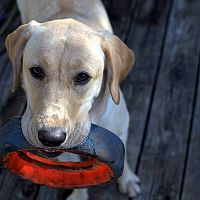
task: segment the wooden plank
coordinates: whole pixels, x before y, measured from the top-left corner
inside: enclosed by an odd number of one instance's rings
[[[129,19],[130,25],[130,31],[127,38],[124,38],[128,45],[130,47],[135,51],[136,57],[136,62],[132,71],[130,75],[127,79],[123,85],[123,91],[127,100],[129,110],[131,119],[130,122],[129,138],[128,143],[128,156],[130,165],[133,170],[135,170],[138,156],[140,151],[140,147],[142,142],[146,119],[147,119],[149,105],[154,85],[154,81],[156,76],[160,54],[165,33],[166,29],[166,23],[168,18],[168,14],[170,9],[170,1],[161,0],[158,6],[154,0],[149,0],[148,3],[141,1],[135,2],[132,8],[132,20]],[[119,193],[116,189],[116,184],[112,184],[109,186],[103,186],[99,188],[90,189],[90,199],[97,199],[101,200],[106,199],[110,200],[111,199],[127,199],[127,197]]]
[[[154,90],[158,69],[160,56],[162,51],[165,35],[167,28],[167,23],[169,15],[171,8],[171,1],[160,0],[158,5],[157,1],[152,0],[147,2],[145,1],[141,1],[136,18],[135,23],[132,24],[127,41],[128,45],[134,50],[136,56],[136,60],[135,64],[131,73],[123,85],[123,89],[126,99],[127,99],[128,109],[130,113],[130,123],[128,145],[128,151],[129,159],[132,169],[137,171],[137,166],[138,158],[140,154],[141,145],[143,141],[145,130],[146,122],[148,119],[149,109],[151,102],[152,95]]]
[[[8,59],[6,54],[5,54],[1,56],[2,58],[2,62],[4,63],[2,63],[4,67],[2,67],[0,78],[0,89],[1,93],[2,97],[1,95],[0,105],[0,109],[2,109],[2,108],[6,103],[6,102],[10,95],[11,81],[12,78],[11,67],[10,63],[8,63]]]
[[[0,34],[0,61],[1,59],[0,68],[0,90],[1,94],[0,103],[0,123],[2,123],[5,119],[7,115],[6,112],[8,100],[9,99],[15,100],[12,98],[18,96],[16,95],[11,94],[11,90],[12,76],[13,78],[12,71],[12,66],[8,58],[5,46],[5,39],[8,33],[9,33],[15,29],[20,23],[19,17],[19,13],[15,13],[14,21],[13,19],[12,22],[6,30],[1,36]],[[5,17],[9,17],[9,8],[12,8],[14,3],[14,7],[15,6],[15,2],[13,2],[10,0],[6,1],[6,3],[1,2],[0,4],[4,9],[5,10],[4,15]],[[11,112],[12,108],[13,110],[13,114],[16,115],[16,109],[14,109],[16,106],[17,105],[13,105],[13,107],[9,104],[9,109]],[[3,21],[5,24],[6,19]],[[3,26],[0,26],[0,30],[2,27]]]
[[[199,188],[200,180],[200,172],[199,168],[200,164],[200,139],[199,141],[200,135],[200,86],[200,74],[199,74],[197,97],[196,104],[194,108],[195,109],[193,125],[192,126],[191,137],[189,141],[189,145],[188,160],[186,157],[187,164],[185,167],[186,172],[185,173],[184,182],[183,187],[182,200],[195,199],[199,199],[200,197],[200,192]],[[200,67],[200,60],[199,62],[199,69]]]
[[[111,22],[114,33],[114,34],[118,36],[124,41],[126,40],[131,26],[134,20],[134,16],[137,14],[138,4],[141,1],[139,0],[128,0],[120,1],[120,7],[119,5],[119,1],[113,0],[102,0],[105,6]]]
[[[141,179],[143,191],[141,196],[139,199],[145,200],[170,199],[170,200],[179,199],[182,184],[185,160],[185,155],[187,148],[188,139],[190,132],[191,121],[193,112],[193,102],[195,98],[195,88],[196,84],[198,67],[199,45],[198,41],[199,35],[199,27],[197,27],[200,17],[199,9],[200,7],[200,1],[175,0],[174,2],[168,30],[166,38],[166,42],[162,56],[158,79],[152,104],[151,113],[147,129],[145,141],[139,166],[139,175]]]

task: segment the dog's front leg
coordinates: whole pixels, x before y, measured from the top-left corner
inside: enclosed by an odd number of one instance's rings
[[[119,178],[118,179],[119,191],[124,194],[126,194],[131,198],[137,196],[140,192],[139,179],[135,173],[133,173],[128,164],[127,159],[125,159],[124,167],[124,171],[121,177]]]
[[[66,200],[88,200],[89,196],[88,195],[88,189],[86,188],[82,188],[84,189],[74,189],[72,193],[70,195]],[[80,156],[79,156],[75,154],[63,153],[56,158],[60,161],[66,162],[67,161],[76,162],[80,161]]]
[[[119,177],[117,181],[118,181],[119,191],[124,194],[127,194],[129,198],[131,198],[137,196],[141,191],[139,184],[140,181],[136,174],[132,172],[132,171],[129,166],[127,158],[127,153],[126,149],[127,145],[128,129],[127,128],[126,134],[122,134],[120,138],[124,144],[125,148],[125,154],[124,169],[123,173],[121,177]]]
[[[88,195],[88,189],[86,188],[82,189],[74,189],[70,196],[65,200],[88,200],[89,196]]]

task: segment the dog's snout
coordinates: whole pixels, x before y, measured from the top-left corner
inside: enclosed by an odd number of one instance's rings
[[[57,147],[59,146],[65,141],[66,137],[66,133],[65,128],[53,128],[49,127],[47,128],[43,128],[38,130],[38,138],[41,143],[45,146],[52,147]]]

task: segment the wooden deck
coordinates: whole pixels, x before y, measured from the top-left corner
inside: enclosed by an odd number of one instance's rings
[[[136,62],[131,73],[122,86],[128,105],[131,117],[128,145],[128,156],[131,168],[138,174],[141,180],[142,193],[136,200],[200,200],[200,120],[200,67],[199,63],[200,53],[200,0],[126,0],[122,1],[118,0],[104,0],[107,9],[115,32],[121,38],[135,51],[136,57]],[[25,107],[25,97],[23,93],[20,89],[14,94],[10,94],[10,86],[12,77],[11,73],[12,69],[5,52],[4,42],[5,36],[19,24],[19,14],[15,10],[11,0],[0,2],[0,20],[2,25],[12,9],[14,14],[9,26],[0,37],[0,90],[1,94],[0,101],[0,122],[4,121],[7,117],[14,115],[19,115]],[[0,182],[0,200],[12,199],[17,200],[60,200],[65,199],[69,191],[61,189],[54,189],[34,184],[16,177],[4,169],[1,169]],[[108,185],[90,189],[89,193],[91,200],[125,200],[127,197],[118,193],[115,183]],[[9,5],[9,11],[6,9]]]

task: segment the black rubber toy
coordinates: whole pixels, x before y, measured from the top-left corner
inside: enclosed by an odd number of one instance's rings
[[[108,130],[96,125],[92,124],[90,131],[85,141],[75,147],[68,149],[61,149],[67,152],[71,152],[91,158],[97,160],[94,162],[101,163],[109,168],[110,172],[109,179],[103,180],[102,181],[100,177],[96,177],[96,173],[99,173],[99,176],[101,172],[94,172],[99,167],[96,167],[100,164],[96,165],[92,164],[90,171],[87,171],[86,167],[79,171],[79,175],[76,177],[80,177],[80,181],[77,181],[79,178],[74,182],[73,178],[67,180],[68,184],[64,185],[64,184],[61,185],[54,180],[48,180],[44,179],[38,181],[38,178],[35,178],[34,174],[26,176],[23,172],[19,171],[22,169],[14,170],[15,166],[11,168],[9,164],[11,157],[7,156],[12,154],[10,153],[16,152],[19,156],[21,151],[29,152],[32,150],[38,150],[28,143],[24,136],[22,132],[21,125],[21,118],[14,118],[9,121],[0,127],[0,156],[2,164],[9,169],[15,173],[25,178],[27,178],[37,183],[56,187],[75,188],[92,186],[108,182],[122,175],[124,162],[124,146],[121,140],[113,133]],[[44,165],[37,160],[38,165],[34,169],[34,173],[36,173],[38,168],[37,167],[45,167],[46,171],[51,170],[52,166],[48,165]],[[68,168],[64,169],[63,166],[58,168],[56,163],[56,169],[58,173],[63,172],[72,173]],[[94,173],[93,176],[95,176],[95,181],[89,181],[87,177],[90,173]],[[79,170],[72,172],[75,174]],[[83,175],[85,170],[87,175]],[[33,166],[36,165],[34,161]],[[82,180],[84,183],[80,184]],[[103,178],[104,174],[101,175]],[[27,158],[25,160],[27,163]]]

